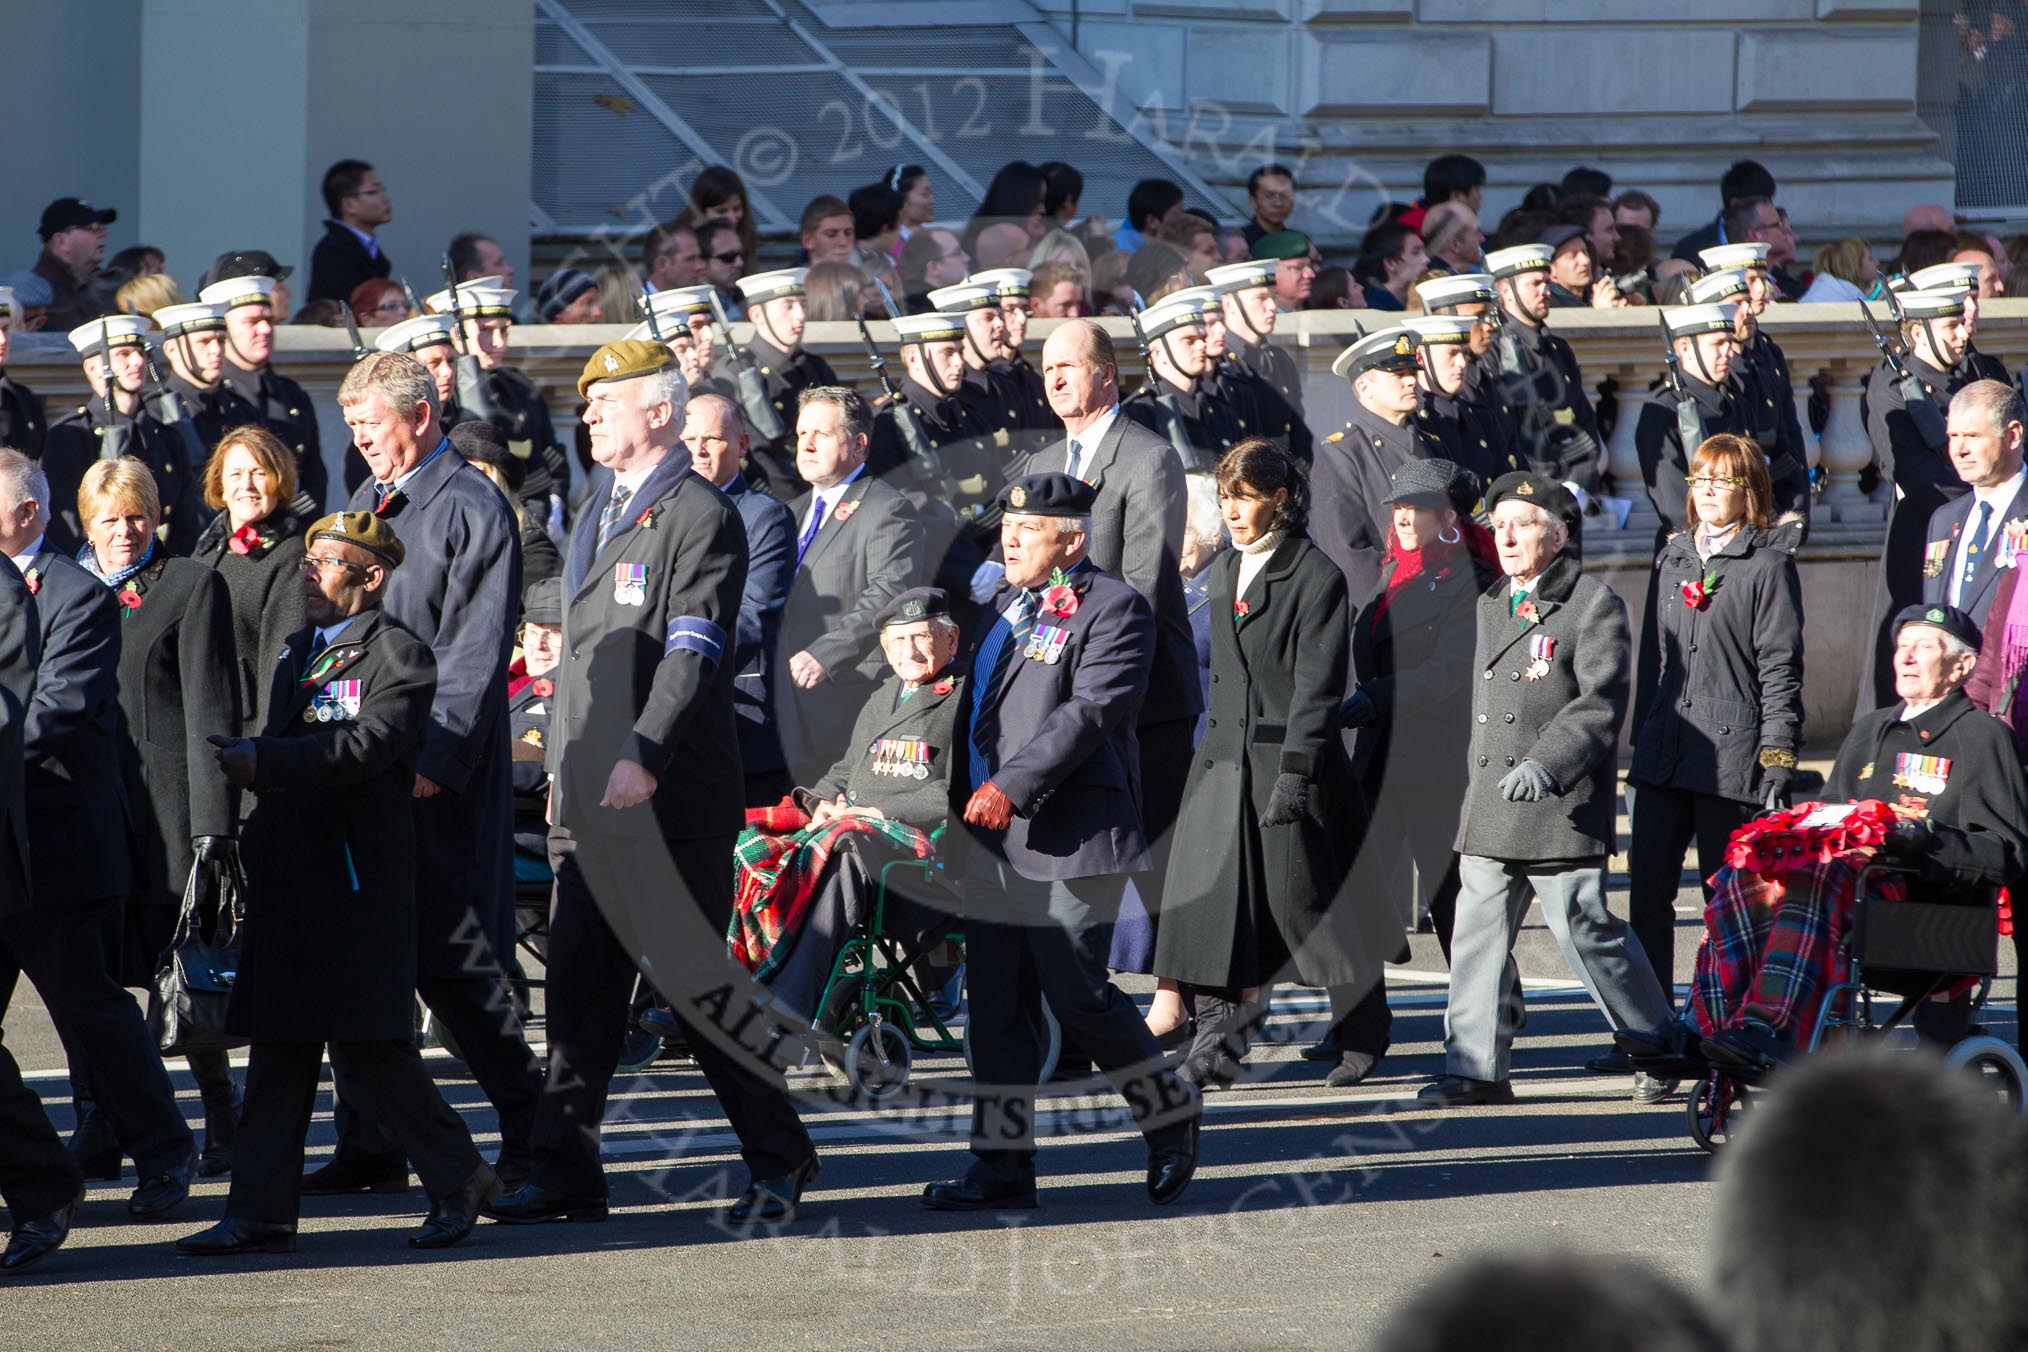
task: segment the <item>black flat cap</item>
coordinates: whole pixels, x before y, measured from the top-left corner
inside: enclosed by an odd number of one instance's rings
[[[1485,508],[1489,514],[1503,501],[1511,499],[1528,502],[1544,509],[1569,526],[1573,534],[1580,529],[1582,513],[1575,497],[1564,484],[1542,474],[1525,471],[1514,471],[1495,479],[1485,493]]]
[[[1062,473],[1043,473],[1016,479],[1002,489],[995,501],[1002,511],[1034,516],[1079,517],[1088,515],[1096,498],[1096,489],[1082,481]]]
[[[904,591],[889,601],[875,616],[876,629],[883,629],[889,625],[914,623],[937,617],[949,617],[951,613],[948,593],[941,588],[931,587],[919,587]]]
[[[213,285],[219,282],[245,276],[262,276],[278,281],[286,279],[292,272],[292,267],[281,265],[269,252],[262,250],[240,250],[222,254],[216,258],[204,275],[200,287]]]
[[[1386,502],[1421,507],[1440,507],[1454,505],[1450,486],[1460,469],[1450,460],[1432,458],[1412,460],[1397,468],[1391,476]]]
[[[523,609],[523,621],[561,628],[563,607],[562,582],[560,578],[551,577],[541,579],[529,585],[524,594]]]
[[[1980,651],[1982,638],[1979,624],[1970,614],[1953,606],[1916,604],[1903,608],[1895,617],[1894,632],[1897,636],[1904,627],[1913,624],[1927,625],[1939,629],[1962,642],[1975,653]]]

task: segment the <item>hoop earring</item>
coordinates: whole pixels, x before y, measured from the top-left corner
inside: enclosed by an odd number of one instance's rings
[[[1461,531],[1457,526],[1453,525],[1448,536],[1441,530],[1437,537],[1438,541],[1447,545],[1457,543],[1462,539]]]

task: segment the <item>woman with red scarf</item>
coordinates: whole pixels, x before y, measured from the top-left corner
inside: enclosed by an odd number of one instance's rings
[[[1215,471],[1221,508],[1233,546],[1208,566],[1212,680],[1205,734],[1193,758],[1178,821],[1152,970],[1193,989],[1197,1033],[1177,1074],[1198,1085],[1223,1086],[1237,1077],[1261,990],[1288,974],[1307,985],[1370,984],[1387,952],[1369,953],[1354,925],[1335,911],[1361,814],[1338,723],[1347,667],[1347,590],[1337,566],[1306,537],[1308,482],[1302,464],[1265,438],[1249,438],[1226,452]]]
[[[1766,457],[1752,439],[1722,432],[1705,440],[1690,457],[1685,519],[1693,525],[1668,537],[1656,558],[1655,616],[1644,637],[1654,684],[1636,690],[1632,734],[1629,920],[1665,991],[1674,989],[1674,932],[1681,870],[1690,842],[1697,842],[1700,877],[1707,879],[1720,868],[1732,832],[1766,806],[1784,806],[1802,729],[1803,618],[1793,530],[1771,525],[1773,492]]]
[[[258,425],[244,425],[225,432],[202,473],[205,503],[219,510],[197,540],[192,557],[216,569],[224,577],[231,605],[240,705],[248,727],[263,728],[271,669],[290,636],[306,623],[299,566],[306,553],[304,536],[311,521],[293,515],[290,508],[297,489],[295,454],[273,433]]]

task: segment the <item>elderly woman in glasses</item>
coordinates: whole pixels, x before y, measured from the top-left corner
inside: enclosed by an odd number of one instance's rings
[[[1720,433],[1699,444],[1688,461],[1687,527],[1667,537],[1655,564],[1656,615],[1645,636],[1655,683],[1637,692],[1629,784],[1634,786],[1630,838],[1630,921],[1665,990],[1673,987],[1675,910],[1680,872],[1690,841],[1697,842],[1700,878],[1708,878],[1719,869],[1730,834],[1763,807],[1784,804],[1801,737],[1803,668],[1801,595],[1792,532],[1771,530],[1772,483],[1765,457],[1750,438]]]
[[[95,462],[83,475],[77,508],[87,542],[77,561],[115,591],[122,613],[117,695],[121,712],[120,769],[137,853],[137,892],[129,906],[120,975],[123,985],[147,987],[173,932],[186,885],[198,860],[221,859],[231,852],[237,827],[231,791],[214,770],[207,735],[238,735],[239,711],[232,615],[227,586],[217,571],[193,560],[172,558],[157,539],[162,507],[154,476],[140,460],[126,457]],[[230,1171],[237,1116],[237,1097],[223,1050],[188,1057],[203,1096],[207,1131],[198,1172],[210,1177]]]

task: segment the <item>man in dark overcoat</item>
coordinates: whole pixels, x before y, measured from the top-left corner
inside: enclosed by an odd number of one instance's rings
[[[0,1199],[12,1219],[12,1229],[0,1262],[0,1271],[15,1272],[46,1256],[64,1242],[85,1188],[78,1169],[46,1116],[39,1095],[23,1082],[17,1062],[0,1042]],[[41,652],[37,607],[19,570],[0,564],[0,921],[26,910],[30,900],[23,754],[24,726]]]
[[[300,1203],[303,1151],[319,1084],[323,1046],[343,1055],[355,1101],[371,1106],[420,1175],[433,1205],[410,1247],[440,1249],[464,1239],[499,1183],[476,1149],[463,1120],[443,1099],[413,1044],[417,827],[409,796],[428,728],[436,672],[431,650],[381,609],[405,550],[386,521],[367,512],[327,515],[310,527],[303,571],[307,619],[272,668],[267,723],[256,739],[212,735],[222,776],[256,797],[241,837],[249,894],[239,969],[227,1013],[227,1031],[252,1043],[231,1188],[220,1223],[178,1242],[178,1251],[196,1256],[294,1251]]]
[[[1149,1143],[1148,1192],[1157,1205],[1175,1200],[1194,1174],[1201,1103],[1196,1091],[1161,1066],[1160,1049],[1136,1007],[1108,978],[1106,942],[1127,873],[1146,867],[1147,847],[1133,788],[1135,716],[1147,685],[1154,635],[1149,606],[1132,587],[1090,564],[1086,547],[1095,490],[1066,474],[1039,474],[1015,479],[1000,494],[1005,584],[993,600],[997,617],[975,652],[965,741],[967,772],[953,777],[966,829],[953,844],[967,888],[967,940],[974,1063],[979,1082],[972,1115],[972,1165],[961,1178],[927,1186],[923,1204],[938,1210],[993,1210],[1036,1205],[1033,1097],[1043,1054],[1041,1004],[1045,998],[1065,1032],[1123,1094]]]
[[[7,1006],[20,975],[26,973],[52,1016],[70,1064],[89,1080],[106,1112],[84,1114],[75,1148],[98,1154],[111,1135],[142,1179],[128,1206],[134,1216],[161,1216],[185,1200],[195,1164],[194,1144],[139,1006],[115,978],[125,899],[133,893],[138,872],[118,766],[118,712],[115,687],[121,636],[121,610],[110,589],[65,554],[47,547],[49,480],[19,452],[0,450],[0,545],[36,600],[41,659],[25,722],[25,774],[31,893],[28,907],[0,920],[0,1012]]]
[[[1530,899],[1537,900],[1560,948],[1614,1029],[1657,1032],[1671,1023],[1671,1004],[1630,927],[1606,908],[1606,863],[1614,845],[1618,739],[1627,708],[1632,661],[1624,604],[1601,582],[1585,575],[1568,546],[1579,511],[1570,490],[1544,475],[1514,472],[1494,482],[1486,495],[1504,578],[1479,597],[1469,778],[1458,836],[1460,882],[1451,952],[1452,977],[1445,1019],[1446,1075],[1421,1091],[1418,1102],[1439,1107],[1514,1101],[1507,1068],[1515,1021],[1503,1002],[1506,966]]]
[[[384,605],[388,615],[430,646],[439,671],[414,786],[417,849],[417,993],[445,1028],[501,1119],[501,1167],[511,1184],[525,1171],[526,1144],[541,1086],[541,1068],[528,1048],[502,971],[514,943],[512,769],[506,675],[522,591],[519,529],[511,506],[494,484],[461,457],[439,427],[436,383],[427,369],[408,354],[378,351],[354,366],[338,392],[348,426],[373,476],[354,494],[351,510],[372,512],[388,523],[405,547],[405,563],[390,579]],[[404,1186],[401,1162],[367,1115],[347,1108],[334,1161],[305,1180],[306,1192],[347,1192]],[[333,1057],[340,1101],[349,1098],[343,1053]]]
[[[550,1070],[535,1123],[533,1163],[527,1184],[488,1208],[487,1215],[507,1223],[605,1219],[609,1208],[598,1140],[637,973],[648,970],[686,1029],[687,1043],[739,1139],[750,1179],[726,1215],[734,1223],[787,1221],[818,1168],[818,1157],[767,1054],[740,1041],[762,1030],[727,1026],[741,978],[724,954],[733,898],[732,850],[744,816],[730,657],[746,572],[746,533],[737,509],[693,469],[681,441],[685,385],[666,344],[624,339],[595,351],[578,383],[599,469],[572,534],[564,579],[564,641],[550,738],[550,861],[558,883],[549,932],[547,987]]]

